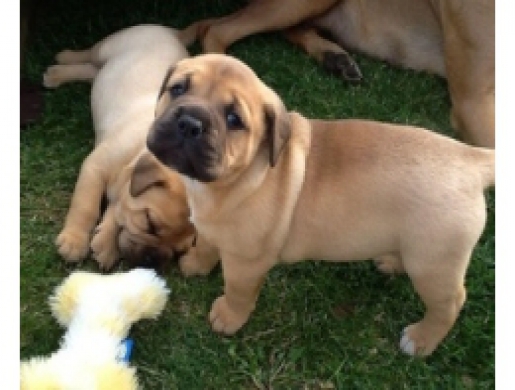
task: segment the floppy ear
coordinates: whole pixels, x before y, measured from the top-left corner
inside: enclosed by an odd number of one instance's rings
[[[159,164],[153,155],[149,152],[144,152],[139,158],[136,163],[133,170],[130,183],[130,193],[132,197],[136,197],[140,195],[151,187],[157,185],[164,185],[164,175]]]
[[[265,105],[265,117],[270,154],[270,165],[274,167],[282,150],[289,139],[291,134],[291,127],[290,118],[285,108],[282,103],[280,103],[273,105],[269,104]]]

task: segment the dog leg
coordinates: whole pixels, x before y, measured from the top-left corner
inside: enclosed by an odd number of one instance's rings
[[[400,347],[406,354],[425,356],[431,354],[445,337],[453,326],[466,299],[466,291],[464,285],[465,271],[470,259],[471,251],[466,251],[458,254],[453,250],[449,250],[446,256],[441,256],[437,258],[433,256],[418,256],[417,260],[405,262],[406,271],[412,282],[413,286],[425,305],[426,311],[423,320],[405,327],[400,343]]]
[[[387,255],[381,256],[373,260],[379,270],[384,273],[391,274],[399,274],[405,272],[402,263],[401,258],[397,255],[389,254]]]
[[[65,83],[76,81],[90,81],[94,79],[98,72],[98,68],[91,64],[76,64],[72,65],[55,65],[48,67],[43,76],[43,83],[46,88],[56,88]]]
[[[314,28],[303,26],[299,26],[285,31],[285,35],[288,40],[304,49],[307,53],[318,61],[326,69],[330,72],[351,82],[358,82],[362,80],[362,75],[358,66],[349,54],[345,50],[335,43],[321,37]]]
[[[207,19],[200,21],[195,22],[191,24],[185,28],[181,30],[177,30],[177,36],[181,43],[186,47],[188,47],[194,43],[198,39],[204,36],[208,27],[216,21],[222,18],[213,18],[211,19]]]
[[[104,213],[102,220],[98,225],[96,229],[90,245],[93,256],[102,270],[110,270],[120,258],[117,243],[117,236],[120,228],[116,222],[115,215],[115,207],[110,204]]]
[[[95,149],[86,159],[82,165],[80,173],[73,194],[70,207],[66,218],[64,227],[56,239],[56,245],[61,256],[68,261],[78,261],[84,258],[88,255],[90,235],[100,215],[100,208],[101,198],[105,190],[105,182],[101,171],[94,162],[97,156],[95,152],[99,149]]]
[[[214,247],[207,243],[201,235],[197,235],[197,239],[195,245],[190,248],[187,253],[182,256],[179,261],[179,266],[182,274],[187,277],[196,275],[203,276],[209,274],[219,261],[219,257],[218,250]]]
[[[442,9],[442,24],[444,32],[444,43],[446,70],[452,104],[451,122],[465,141],[480,146],[495,147],[495,33],[494,24],[495,3],[490,1],[478,2],[465,6],[461,2],[455,1],[440,2]]]
[[[203,48],[205,52],[211,52],[224,53],[231,44],[243,38],[253,34],[268,31],[279,30],[293,26],[308,18],[316,16],[324,12],[337,2],[337,0],[322,0],[312,1],[284,0],[280,1],[270,0],[262,0],[258,1],[251,1],[249,5],[233,14],[214,21],[210,20],[210,25],[203,39]]]
[[[247,321],[255,307],[258,296],[266,275],[274,262],[270,261],[258,260],[260,261],[249,260],[221,254],[221,259],[224,281],[224,294],[216,299],[213,304],[209,314],[209,318],[212,328],[216,332],[231,335],[240,329]]]
[[[57,63],[62,65],[81,64],[93,63],[93,52],[92,48],[87,50],[81,50],[77,51],[73,50],[64,50],[58,53],[55,58]]]
[[[460,137],[463,141],[474,145],[486,147],[495,148],[495,99],[493,93],[488,93],[483,96],[469,97],[457,97],[455,93],[451,98],[453,101],[451,116],[451,124],[457,130]]]

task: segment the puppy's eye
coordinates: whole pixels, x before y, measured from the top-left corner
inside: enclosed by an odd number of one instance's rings
[[[176,98],[186,93],[187,89],[187,83],[185,82],[181,82],[173,85],[172,86],[169,90],[172,97],[172,98]]]
[[[243,129],[244,125],[239,115],[231,111],[232,112],[227,113],[226,117],[226,121],[229,129],[232,130]]]
[[[148,225],[147,229],[147,233],[154,236],[157,236],[158,231],[155,225],[150,217],[150,214],[148,210],[146,210],[146,214]]]

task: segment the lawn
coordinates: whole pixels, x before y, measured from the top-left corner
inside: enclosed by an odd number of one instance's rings
[[[278,266],[269,274],[251,320],[238,334],[230,338],[212,334],[206,317],[212,302],[222,291],[222,278],[218,268],[207,278],[184,279],[174,265],[166,278],[172,294],[163,314],[158,320],[137,322],[130,333],[136,344],[132,361],[144,389],[429,389],[494,389],[495,325],[495,193],[491,190],[488,194],[488,222],[484,233],[473,255],[467,276],[468,300],[456,324],[445,341],[433,355],[425,359],[411,358],[400,352],[398,345],[401,330],[422,315],[423,307],[406,276],[393,277],[378,273],[372,263],[338,264],[308,262],[292,266]],[[53,288],[74,269],[98,270],[91,259],[77,266],[65,265],[52,244],[62,225],[81,163],[94,144],[89,104],[89,84],[74,84],[44,92],[45,110],[39,121],[22,130],[20,137],[20,352],[22,358],[49,354],[57,349],[63,332],[51,315],[46,301]],[[280,34],[270,33],[251,37],[236,43],[228,52],[251,66],[259,76],[282,96],[287,107],[314,118],[364,118],[423,126],[454,137],[449,121],[450,104],[445,81],[431,75],[396,68],[364,56],[354,55],[365,77],[360,85],[351,85],[327,73],[303,53],[285,41]],[[65,48],[85,48],[118,29],[139,23],[154,23],[182,27],[198,19],[225,14],[245,4],[242,0],[179,1],[135,0],[124,2],[116,0],[57,0],[45,2],[39,7],[21,75],[40,83],[42,74],[57,52]],[[200,53],[200,45],[190,49],[192,54]]]

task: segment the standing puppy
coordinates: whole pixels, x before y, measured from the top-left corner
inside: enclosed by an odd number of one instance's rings
[[[195,24],[204,33],[203,44],[205,52],[223,53],[232,43],[249,35],[270,30],[284,30],[287,38],[301,47],[327,69],[350,81],[359,81],[362,73],[346,49],[355,50],[400,66],[431,72],[447,78],[452,105],[451,122],[464,141],[482,146],[495,147],[495,0],[321,0],[311,1],[289,0],[251,0],[247,6],[229,16],[201,21]],[[320,30],[329,33],[331,41],[320,35]]]
[[[134,265],[160,266],[175,253],[187,251],[192,243],[194,230],[189,220],[189,211],[185,197],[185,189],[175,172],[159,166],[145,146],[146,135],[155,115],[155,106],[163,80],[171,64],[189,56],[185,48],[195,37],[188,30],[180,31],[156,25],[139,25],[118,31],[102,40],[87,50],[79,51],[64,50],[55,57],[59,65],[50,66],[44,75],[44,85],[53,88],[70,81],[92,81],[91,105],[95,134],[95,146],[83,163],[75,188],[64,226],[56,241],[59,252],[67,261],[79,261],[87,255],[91,244],[92,252],[102,269],[110,269],[121,256]],[[100,216],[100,206],[103,195],[107,195],[108,205],[101,222],[92,234]],[[146,168],[150,163],[154,168],[154,175],[150,179],[146,174]],[[129,194],[129,187],[133,187],[134,197]]]
[[[189,258],[180,265],[186,274],[210,272],[220,257],[225,285],[224,294],[213,303],[209,317],[214,331],[232,334],[246,323],[255,306],[261,286],[268,271],[278,263],[291,263],[307,259],[335,261],[351,261],[375,258],[383,271],[406,271],[426,307],[424,318],[407,327],[401,341],[401,349],[410,354],[429,355],[451,329],[466,298],[464,281],[471,254],[484,228],[486,216],[484,190],[494,183],[494,151],[467,145],[424,129],[362,120],[321,121],[309,120],[294,112],[287,112],[279,97],[269,88],[242,62],[224,55],[208,54],[179,62],[166,84],[166,89],[157,106],[157,118],[149,134],[147,146],[161,162],[180,172],[186,187],[193,222],[199,233],[214,249],[211,256]]]

